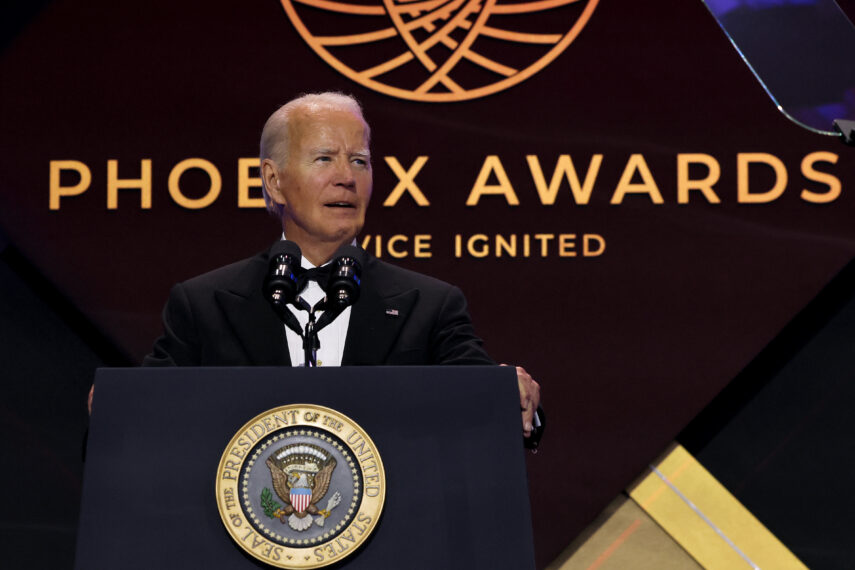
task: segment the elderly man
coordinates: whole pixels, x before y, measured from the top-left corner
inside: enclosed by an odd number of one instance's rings
[[[325,265],[342,245],[352,244],[362,228],[372,189],[372,170],[369,146],[370,130],[356,99],[336,93],[306,94],[289,102],[271,115],[264,127],[261,140],[261,174],[267,207],[281,219],[283,235],[300,246],[306,268]],[[319,332],[318,366],[365,365],[494,364],[475,335],[461,290],[444,282],[365,256],[360,299]],[[301,337],[281,323],[261,293],[268,268],[268,251],[254,257],[216,270],[175,286],[164,310],[164,332],[143,365],[235,366],[252,365],[303,365]],[[539,385],[519,366],[517,370],[524,436],[535,446],[537,438],[530,438],[539,401]],[[323,296],[323,290],[311,280],[300,294],[311,306]],[[307,313],[294,310],[304,326]]]

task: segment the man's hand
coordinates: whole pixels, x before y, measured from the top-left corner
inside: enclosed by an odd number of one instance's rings
[[[540,386],[526,371],[523,367],[517,366],[516,370],[520,396],[520,404],[524,437],[530,437],[533,429],[533,419],[540,402]],[[505,363],[501,366],[507,366]]]

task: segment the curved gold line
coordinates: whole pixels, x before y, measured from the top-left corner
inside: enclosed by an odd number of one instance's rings
[[[440,41],[441,43],[447,47],[452,50],[456,49],[458,46],[458,42],[452,38],[448,36],[444,36]]]
[[[322,46],[315,47],[313,37],[299,17],[291,4],[291,0],[280,0],[293,25],[304,40],[329,65],[343,75],[378,93],[411,101],[435,103],[451,103],[482,98],[502,91],[525,81],[548,65],[559,55],[577,38],[590,19],[600,0],[589,0],[585,7],[573,26],[563,39],[532,65],[513,76],[491,84],[469,90],[461,94],[449,93],[419,93],[382,83],[373,79],[362,77],[360,73],[341,62]]]
[[[386,15],[385,9],[381,6],[370,6],[349,4],[327,0],[292,0],[302,4],[334,12],[362,15]]]
[[[452,31],[458,27],[466,29],[471,29],[471,25],[466,18],[473,12],[477,10],[481,4],[481,0],[469,0],[465,6],[448,22],[437,32],[433,34],[420,45],[426,50],[431,48],[438,43],[443,40],[444,37],[448,37]]]
[[[518,70],[499,63],[470,50],[463,54],[463,57],[495,73],[508,77],[518,72]]]
[[[362,77],[366,79],[379,75],[381,75],[406,63],[412,60],[414,57],[411,52],[408,51],[396,57],[381,64],[358,73],[358,77]]]
[[[453,1],[442,7],[418,18],[412,20],[406,24],[406,29],[414,29],[424,27],[426,23],[432,23],[438,19],[446,20],[449,16],[450,12],[458,8],[466,0],[453,0]]]
[[[429,72],[433,72],[437,67],[435,63],[427,56],[426,52],[405,27],[404,23],[400,16],[400,13],[393,11],[394,6],[391,0],[383,0],[384,5],[389,15],[402,38],[405,42],[410,50]]]
[[[506,4],[496,5],[492,11],[495,14],[515,14],[542,11],[578,2],[580,0],[538,0],[540,1],[529,2],[521,4]]]
[[[510,31],[484,26],[481,31],[481,35],[515,42],[535,44],[556,44],[562,39],[562,34],[533,34]]]
[[[444,85],[453,93],[462,94],[466,91],[456,83],[449,77],[446,75],[439,80]]]
[[[395,8],[399,12],[403,12],[413,14],[432,10],[437,7],[448,2],[450,0],[428,0],[424,1],[414,0],[414,3],[405,6],[401,5]]]
[[[314,36],[320,45],[333,46],[342,45],[363,44],[382,40],[397,36],[397,31],[391,27],[385,29],[367,33],[344,36]]]
[[[458,47],[439,69],[434,72],[424,83],[414,90],[415,93],[420,94],[426,93],[443,77],[447,77],[448,72],[455,67],[462,57],[464,53],[468,52],[478,35],[484,24],[491,14],[493,8],[497,0],[486,0],[486,1],[474,24]]]

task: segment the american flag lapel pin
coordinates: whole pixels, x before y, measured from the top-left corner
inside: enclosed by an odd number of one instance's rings
[[[390,316],[397,317],[399,316],[399,311],[396,309],[385,309],[385,314]]]

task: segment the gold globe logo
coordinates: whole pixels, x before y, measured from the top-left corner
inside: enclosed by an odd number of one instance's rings
[[[524,81],[548,65],[573,42],[587,23],[599,0],[538,0],[521,2],[488,0],[350,0],[280,0],[292,23],[311,48],[336,70],[359,84],[390,96],[425,102],[450,102],[479,98],[498,92]]]

